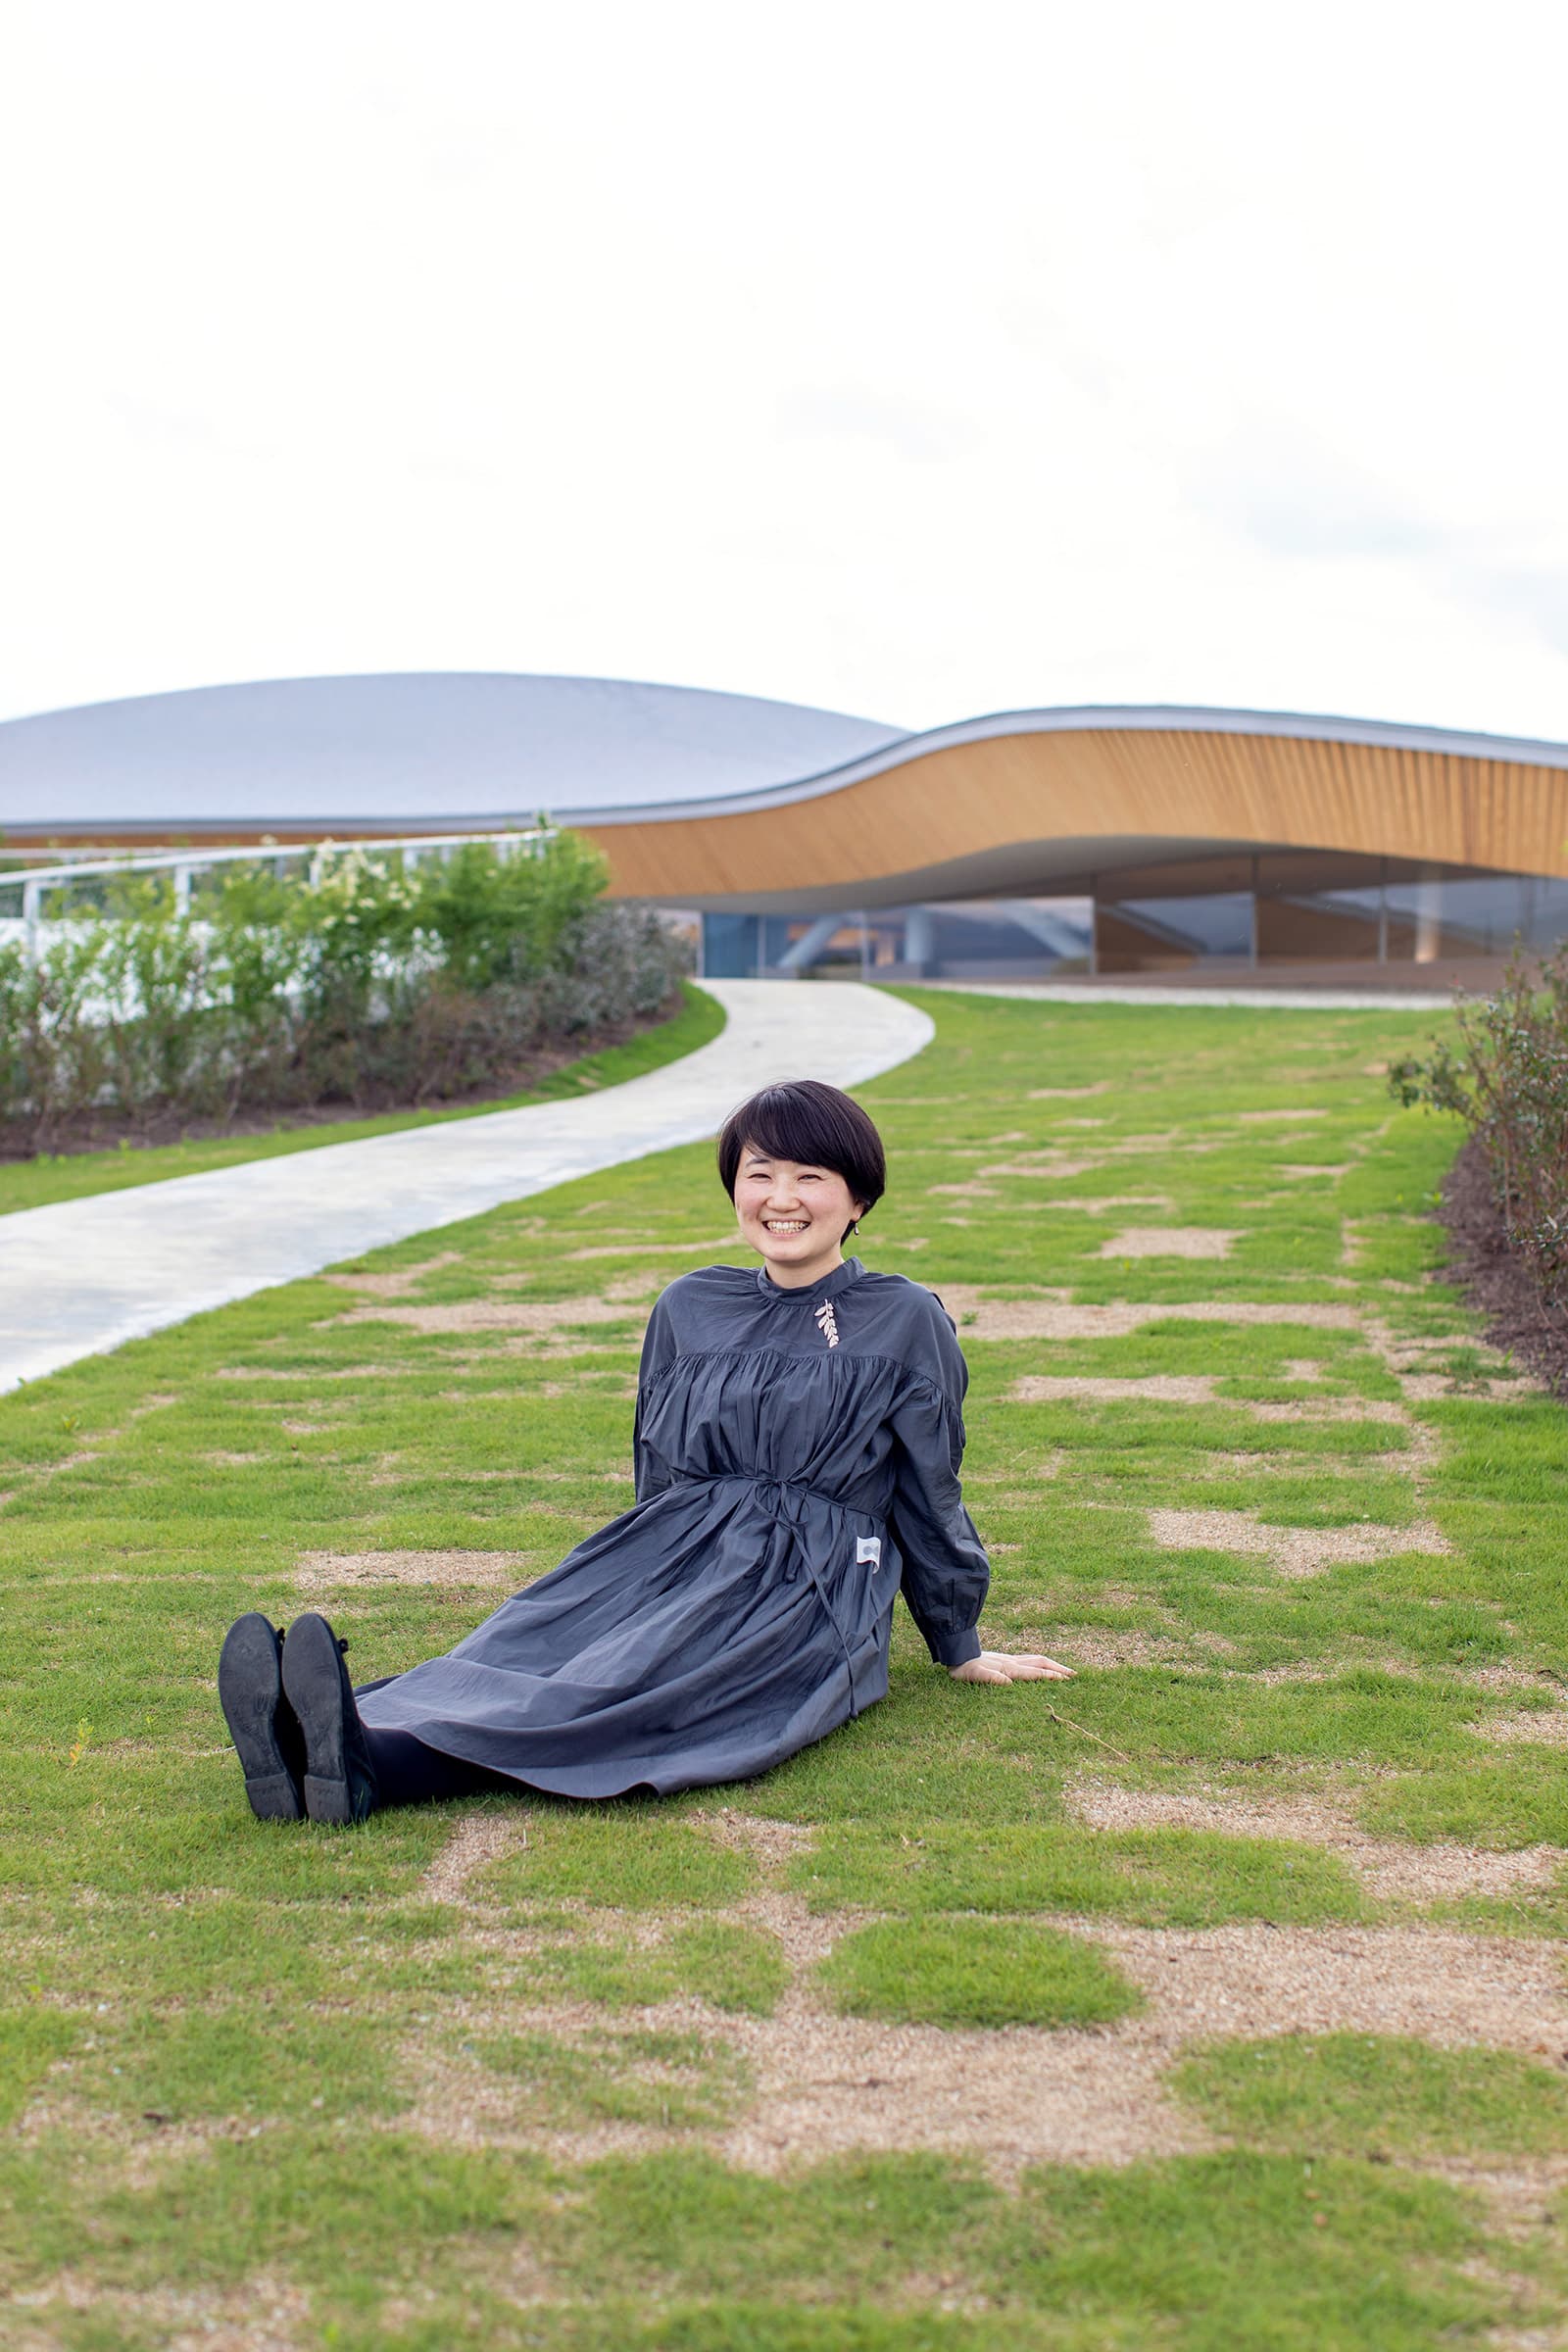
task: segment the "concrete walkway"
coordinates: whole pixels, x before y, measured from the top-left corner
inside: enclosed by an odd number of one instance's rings
[[[721,1036],[680,1060],[598,1095],[462,1119],[0,1216],[0,1392],[202,1312],[362,1253],[613,1165],[713,1134],[736,1102],[773,1079],[813,1076],[850,1088],[919,1053],[935,1032],[927,1016],[897,998],[863,986],[716,980],[706,985],[728,1014]]]

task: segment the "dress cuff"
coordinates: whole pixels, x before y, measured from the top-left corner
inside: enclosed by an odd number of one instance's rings
[[[971,1628],[961,1632],[935,1637],[932,1642],[934,1661],[949,1669],[970,1661],[980,1655],[982,1646],[978,1630]]]

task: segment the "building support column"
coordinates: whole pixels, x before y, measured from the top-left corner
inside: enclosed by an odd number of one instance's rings
[[[904,961],[920,976],[926,976],[934,958],[934,924],[929,906],[919,906],[908,908],[905,919]]]
[[[815,962],[841,925],[841,917],[835,913],[815,918],[804,934],[787,948],[780,960],[779,971],[797,978]]]

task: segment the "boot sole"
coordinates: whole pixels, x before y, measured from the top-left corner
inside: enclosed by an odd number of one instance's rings
[[[344,1748],[344,1701],[340,1657],[334,1637],[324,1620],[310,1613],[292,1624],[283,1658],[283,1688],[299,1722],[305,1741],[306,1765],[303,1787],[305,1810],[312,1821],[349,1826],[354,1818]]]
[[[299,1820],[304,1810],[301,1792],[285,1763],[277,1739],[275,1717],[282,1694],[277,1637],[269,1619],[253,1611],[237,1620],[224,1639],[219,1666],[218,1686],[220,1706],[243,1772],[247,1796],[255,1817],[265,1820]]]

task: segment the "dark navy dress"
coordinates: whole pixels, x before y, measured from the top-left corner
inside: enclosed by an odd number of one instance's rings
[[[716,1265],[682,1276],[656,1302],[643,1349],[636,1419],[634,1507],[576,1547],[557,1569],[510,1599],[450,1652],[358,1694],[363,1720],[547,1791],[600,1798],[639,1788],[662,1792],[760,1775],[886,1694],[892,1607],[900,1587],[935,1660],[953,1666],[979,1654],[976,1627],[990,1577],[985,1551],[959,1494],[966,1367],[950,1319],[931,1291],[850,1260],[808,1289],[782,1290],[764,1272]]]

